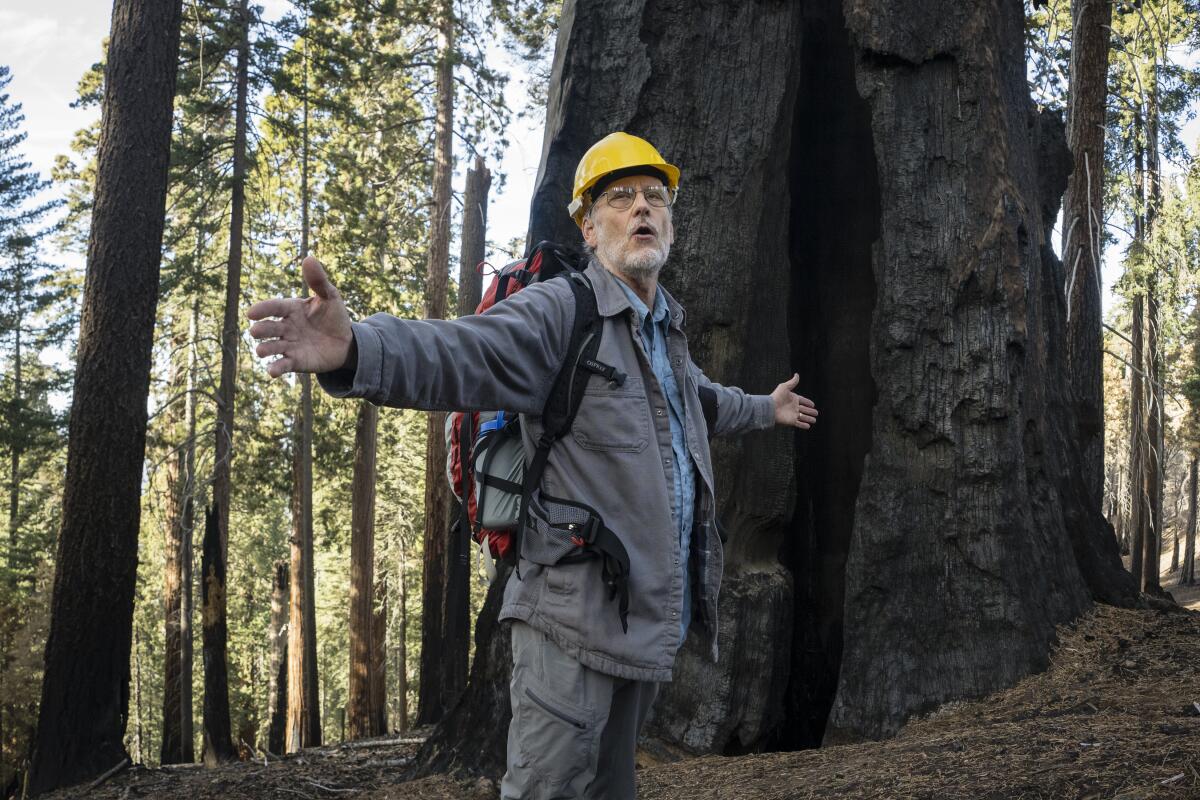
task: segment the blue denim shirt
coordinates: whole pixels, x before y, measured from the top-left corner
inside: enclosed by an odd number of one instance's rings
[[[652,314],[643,301],[623,282],[618,279],[617,283],[627,296],[637,316],[638,324],[652,369],[668,402],[672,446],[676,468],[672,470],[674,479],[674,495],[673,516],[676,523],[680,546],[680,562],[682,566],[683,604],[681,615],[681,644],[686,637],[691,615],[691,594],[689,584],[689,563],[691,531],[693,523],[695,499],[695,475],[693,462],[685,441],[684,427],[685,411],[682,396],[670,364],[667,343],[668,339],[669,311],[663,292],[656,288],[654,307]]]

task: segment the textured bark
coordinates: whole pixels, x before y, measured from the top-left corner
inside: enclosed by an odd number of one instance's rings
[[[1083,476],[1073,400],[1060,376],[1066,368],[1064,271],[1047,238],[1071,166],[1060,121],[1035,113],[1025,84],[1021,3],[882,2],[726,3],[673,0],[566,0],[560,22],[542,157],[527,239],[578,243],[578,231],[565,213],[577,160],[592,143],[616,129],[644,136],[683,171],[674,245],[661,282],[685,305],[692,356],[713,379],[762,393],[799,370],[802,390],[826,412],[810,433],[762,432],[713,446],[720,516],[728,535],[720,621],[721,661],[708,665],[693,642],[680,651],[675,681],[660,694],[644,743],[665,752],[733,752],[889,735],[914,713],[1006,686],[1045,664],[1056,625],[1084,611],[1093,598],[1129,602],[1135,589],[1120,564],[1114,537]],[[502,632],[484,608],[468,692],[429,740],[422,769],[498,770],[508,710]],[[477,753],[455,750],[466,730]]]
[[[1104,236],[1103,198],[1105,117],[1108,92],[1107,81],[1112,0],[1072,0],[1072,36],[1067,137],[1074,163],[1064,199],[1062,251],[1066,274],[1068,380],[1076,394],[1077,431],[1083,451],[1084,477],[1098,506],[1104,490],[1102,350],[1101,266]]]
[[[186,443],[180,447],[176,457],[169,460],[167,466],[167,498],[164,552],[163,595],[164,625],[164,648],[161,744],[159,757],[161,764],[173,764],[182,762],[181,670],[182,646],[180,631],[182,599],[182,545],[183,509],[189,500],[184,492]],[[186,365],[175,362],[172,367],[171,392],[175,394],[186,389]],[[177,403],[169,408],[167,428],[176,430],[183,414]],[[176,338],[172,340],[173,350],[178,351],[182,343]]]
[[[1146,289],[1147,306],[1146,339],[1148,366],[1146,391],[1148,402],[1146,425],[1147,433],[1146,494],[1150,515],[1150,523],[1146,531],[1143,589],[1147,593],[1159,595],[1163,593],[1160,583],[1160,558],[1163,534],[1164,434],[1164,384],[1160,339],[1161,321],[1157,263],[1151,258]],[[1154,239],[1158,213],[1162,203],[1159,146],[1159,124],[1157,64],[1156,59],[1147,78],[1146,175],[1145,186],[1146,192],[1144,238],[1147,243]]]
[[[31,795],[97,776],[127,757],[122,741],[128,712],[131,644],[148,390],[165,205],[170,132],[178,56],[181,0],[117,0],[113,7],[97,161],[97,174],[82,304],[64,490],[39,717],[29,785]]]
[[[311,385],[301,377],[302,403],[296,422],[296,439],[293,457],[292,532],[290,542],[288,642],[287,647],[287,713],[285,748],[288,753],[320,744],[321,738],[319,698],[317,693],[315,617],[312,551],[311,477]]]
[[[1130,571],[1140,589],[1142,583],[1143,565],[1148,514],[1145,489],[1146,433],[1145,427],[1146,403],[1144,372],[1144,297],[1140,294],[1134,297],[1131,328],[1130,449],[1130,550],[1131,562]]]
[[[452,496],[445,475],[444,412],[430,412],[427,419],[425,490],[424,552],[421,662],[417,724],[436,724],[463,687],[458,681],[466,670],[445,667],[455,659],[456,648],[460,648],[465,659],[466,643],[452,641],[450,624],[447,614],[451,585],[450,528]],[[450,229],[452,202],[454,80],[453,76],[454,20],[452,0],[442,0],[438,11],[439,41],[439,61],[436,74],[437,110],[431,213],[432,222],[425,290],[425,318],[445,319],[448,299]]]
[[[205,662],[205,683],[203,701],[203,762],[210,767],[235,758],[236,753],[229,724],[228,676],[224,645],[227,640],[227,618],[223,612],[227,606],[226,562],[222,551],[219,521],[219,509],[209,507],[205,514],[205,531],[203,539],[201,564],[202,586],[202,639]],[[210,720],[215,721],[224,720],[226,725],[211,724]]]
[[[381,578],[376,578],[374,590],[374,610],[372,614],[372,627],[373,645],[371,657],[371,671],[369,722],[369,735],[374,736],[385,735],[388,731],[386,680],[386,643],[388,606],[387,601],[387,583]]]
[[[220,572],[224,575],[227,556],[230,509],[237,361],[241,323],[240,306],[243,230],[244,226],[249,52],[249,13],[247,0],[241,0],[236,13],[239,29],[236,69],[235,128],[231,185],[231,210],[224,313],[221,338],[221,376],[218,390],[212,492],[212,505],[219,531],[219,548],[213,556],[221,561]],[[215,606],[205,605],[205,672],[204,763],[211,765],[232,760],[238,756],[232,739],[227,692],[226,592],[211,595]],[[209,623],[209,616],[219,617],[219,622]],[[224,698],[208,697],[217,693],[224,693]]]
[[[349,615],[350,655],[349,689],[346,713],[349,740],[375,735],[371,724],[373,672],[376,661],[374,652],[375,638],[373,631],[374,569],[375,479],[378,407],[364,400],[360,403],[356,424],[355,451],[352,487],[352,528],[350,570],[350,611]]]
[[[283,755],[287,714],[288,641],[287,624],[288,620],[289,570],[288,561],[280,560],[275,565],[269,634],[271,643],[270,652],[270,669],[268,691],[268,707],[270,711],[268,727],[267,750],[275,755]]]
[[[409,729],[409,695],[407,645],[408,626],[406,560],[407,549],[403,534],[401,532],[399,544],[398,576],[399,588],[399,629],[397,633],[397,728],[402,734]]]
[[[197,392],[199,295],[193,299],[189,329],[188,392],[185,404],[185,416],[187,428],[187,442],[184,449],[182,490],[186,493],[183,503],[183,515],[181,523],[180,564],[181,599],[180,606],[180,708],[182,736],[180,754],[181,763],[194,763],[193,673],[194,638],[193,631],[194,584],[193,575],[193,544],[195,524],[195,455],[197,436]]]
[[[486,240],[488,196],[491,183],[491,175],[481,156],[476,156],[473,169],[468,169],[464,194],[457,315],[460,317],[473,314],[478,306],[482,295],[482,272],[477,268],[486,256]]]
[[[1192,585],[1195,581],[1195,551],[1197,516],[1197,489],[1198,469],[1200,469],[1200,454],[1193,452],[1191,458],[1189,468],[1189,507],[1187,527],[1185,533],[1184,553],[1179,584],[1184,585]]]
[[[510,623],[498,621],[504,585],[511,568],[501,565],[499,575],[490,588],[475,629],[476,649],[466,690],[448,711],[417,755],[413,775],[420,776],[441,772],[450,772],[498,776],[504,773],[507,735],[511,714],[508,688],[512,665]]]

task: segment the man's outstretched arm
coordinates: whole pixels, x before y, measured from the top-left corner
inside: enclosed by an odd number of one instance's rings
[[[563,360],[574,314],[573,293],[560,280],[534,284],[483,314],[454,320],[405,320],[381,313],[354,324],[318,261],[306,258],[302,271],[315,296],[305,299],[275,299],[256,304],[247,314],[258,321],[250,329],[251,336],[272,338],[257,345],[258,355],[281,357],[267,368],[274,377],[289,372],[318,372],[322,387],[336,397],[363,397],[377,404],[433,410],[468,410],[500,408],[529,413],[540,413]],[[353,369],[345,368],[353,352]]]
[[[808,429],[815,423],[818,412],[812,401],[792,391],[800,381],[797,373],[780,385],[769,395],[749,395],[737,387],[725,386],[710,380],[693,361],[690,366],[698,385],[713,389],[717,398],[717,412],[715,429],[709,435],[734,435],[769,427],[773,424]]]

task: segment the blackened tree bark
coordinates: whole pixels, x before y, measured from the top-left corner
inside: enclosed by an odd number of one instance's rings
[[[1074,163],[1064,201],[1062,250],[1067,280],[1067,355],[1069,382],[1076,390],[1077,430],[1084,450],[1083,463],[1085,477],[1098,506],[1103,493],[1104,473],[1101,320],[1101,265],[1104,237],[1103,191],[1104,177],[1104,146],[1110,28],[1112,13],[1112,0],[1072,0],[1072,39],[1067,136]]]
[[[560,22],[543,151],[528,240],[579,241],[565,210],[577,161],[590,144],[616,129],[644,136],[683,171],[674,245],[662,282],[687,308],[692,355],[713,379],[763,393],[797,370],[806,394],[828,411],[812,432],[766,431],[713,446],[720,516],[727,533],[719,640],[722,660],[713,666],[691,636],[654,710],[645,744],[663,751],[730,752],[890,735],[910,716],[949,700],[985,694],[1045,665],[1055,626],[1085,610],[1093,599],[1131,601],[1136,593],[1082,472],[1073,399],[1058,376],[1066,369],[1064,271],[1047,238],[1071,167],[1061,122],[1035,113],[1025,84],[1021,3],[1007,0],[970,4],[868,0],[730,4],[676,0],[566,0]],[[469,689],[426,745],[423,769],[499,771],[508,708],[503,630],[483,611]],[[476,753],[455,750],[465,730]]]
[[[113,7],[93,207],[82,308],[50,626],[29,789],[32,795],[91,778],[118,764],[127,755],[122,742],[129,705],[130,657],[148,391],[165,205],[170,133],[179,46],[181,0],[117,0]]]
[[[378,407],[364,400],[360,405],[356,425],[354,466],[352,484],[352,520],[349,630],[350,634],[349,689],[346,713],[349,739],[353,740],[373,735],[371,720],[375,636],[373,631],[374,569],[375,477]]]
[[[436,723],[463,687],[454,681],[462,670],[446,669],[446,659],[451,655],[450,626],[447,616],[451,563],[449,555],[451,494],[445,474],[444,412],[430,412],[427,421],[427,433],[424,506],[425,510],[421,663],[417,721],[418,725]],[[438,7],[438,65],[436,71],[437,110],[431,212],[432,221],[425,290],[425,318],[442,320],[446,315],[448,294],[450,228],[452,200],[454,80],[453,67],[455,24],[452,0],[440,0]]]
[[[269,634],[271,638],[268,696],[269,715],[267,749],[271,753],[282,756],[285,752],[284,742],[287,713],[287,667],[289,568],[287,560],[279,560],[275,565]]]

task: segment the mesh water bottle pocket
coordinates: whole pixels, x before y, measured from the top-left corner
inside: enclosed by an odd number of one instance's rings
[[[521,540],[521,554],[526,560],[545,565],[553,565],[579,549],[580,538],[593,516],[588,509],[571,504],[534,498],[531,503],[526,525]]]

